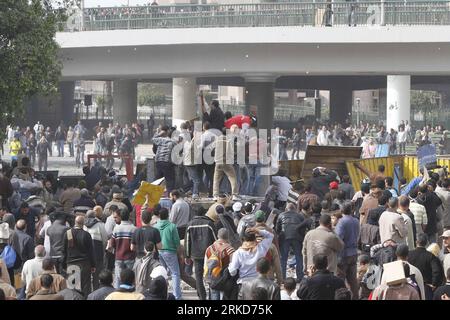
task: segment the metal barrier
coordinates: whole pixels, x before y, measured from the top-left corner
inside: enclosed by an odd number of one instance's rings
[[[298,2],[278,3],[233,4],[177,5],[124,7],[84,8],[82,30],[88,31],[99,30],[132,29],[183,28],[241,27],[298,26],[320,26],[324,25],[335,26],[360,25],[450,25],[450,1],[408,1],[403,1],[328,2]]]
[[[347,170],[348,172],[355,190],[360,190],[361,186],[361,182],[366,176],[363,172],[355,167],[353,163],[358,163],[365,167],[369,172],[376,172],[380,164],[385,165],[385,176],[390,176],[394,178],[394,166],[396,165],[400,166],[402,174],[399,178],[404,177],[408,182],[419,175],[419,168],[417,156],[406,156],[396,156],[375,158],[346,161]],[[450,156],[446,155],[437,157],[437,164],[440,166],[450,167]]]

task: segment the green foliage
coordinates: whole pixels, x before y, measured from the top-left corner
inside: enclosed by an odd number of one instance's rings
[[[106,101],[105,97],[101,96],[96,96],[95,100],[97,107],[104,107],[106,102]]]
[[[141,84],[138,89],[138,102],[139,106],[149,106],[154,107],[164,105],[166,102],[166,96],[162,91],[161,89],[156,86],[152,84]]]
[[[439,94],[438,93],[433,91],[414,90],[412,91],[411,92],[411,105],[414,110],[419,111],[428,112],[431,110],[430,109],[438,107],[437,102],[439,98]]]
[[[24,103],[25,99],[35,94],[52,95],[56,93],[62,65],[59,55],[59,47],[55,40],[55,34],[62,22],[66,21],[68,12],[66,9],[73,5],[73,1],[65,0],[56,1],[48,0],[0,0],[0,138],[2,142],[5,134],[4,128],[18,119],[24,118]]]
[[[413,90],[411,93],[411,105],[413,112],[421,112],[424,114],[424,118],[425,124],[429,118],[433,117],[433,113],[437,112],[439,108],[438,100],[440,99],[440,94],[434,91]]]

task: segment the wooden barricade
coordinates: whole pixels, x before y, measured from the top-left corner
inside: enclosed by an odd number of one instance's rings
[[[284,170],[287,172],[287,176],[289,177],[291,181],[296,181],[302,178],[301,173],[302,175],[302,169],[304,164],[304,160],[282,160],[284,161],[279,161],[279,168]]]
[[[337,172],[341,176],[348,173],[347,170],[346,161],[360,159],[362,149],[361,147],[345,146],[322,146],[308,145],[306,152],[301,176],[307,182],[312,175],[312,170],[316,167],[320,166]]]

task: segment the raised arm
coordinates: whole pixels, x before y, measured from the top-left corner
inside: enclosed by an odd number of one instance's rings
[[[359,163],[355,162],[356,163],[353,163],[355,167],[363,172],[366,176],[370,178],[371,172],[366,168]]]
[[[203,91],[200,91],[199,95],[200,99],[200,103],[202,110],[203,115],[205,113],[207,113],[205,106],[204,96],[203,95]]]

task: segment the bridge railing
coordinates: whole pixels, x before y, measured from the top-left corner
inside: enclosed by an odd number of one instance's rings
[[[246,4],[217,4],[195,5],[178,5],[123,7],[84,8],[81,27],[71,29],[88,31],[95,30],[175,28],[245,27],[292,26],[337,26],[360,25],[450,25],[450,0],[422,1],[403,1],[321,2],[289,2]]]

